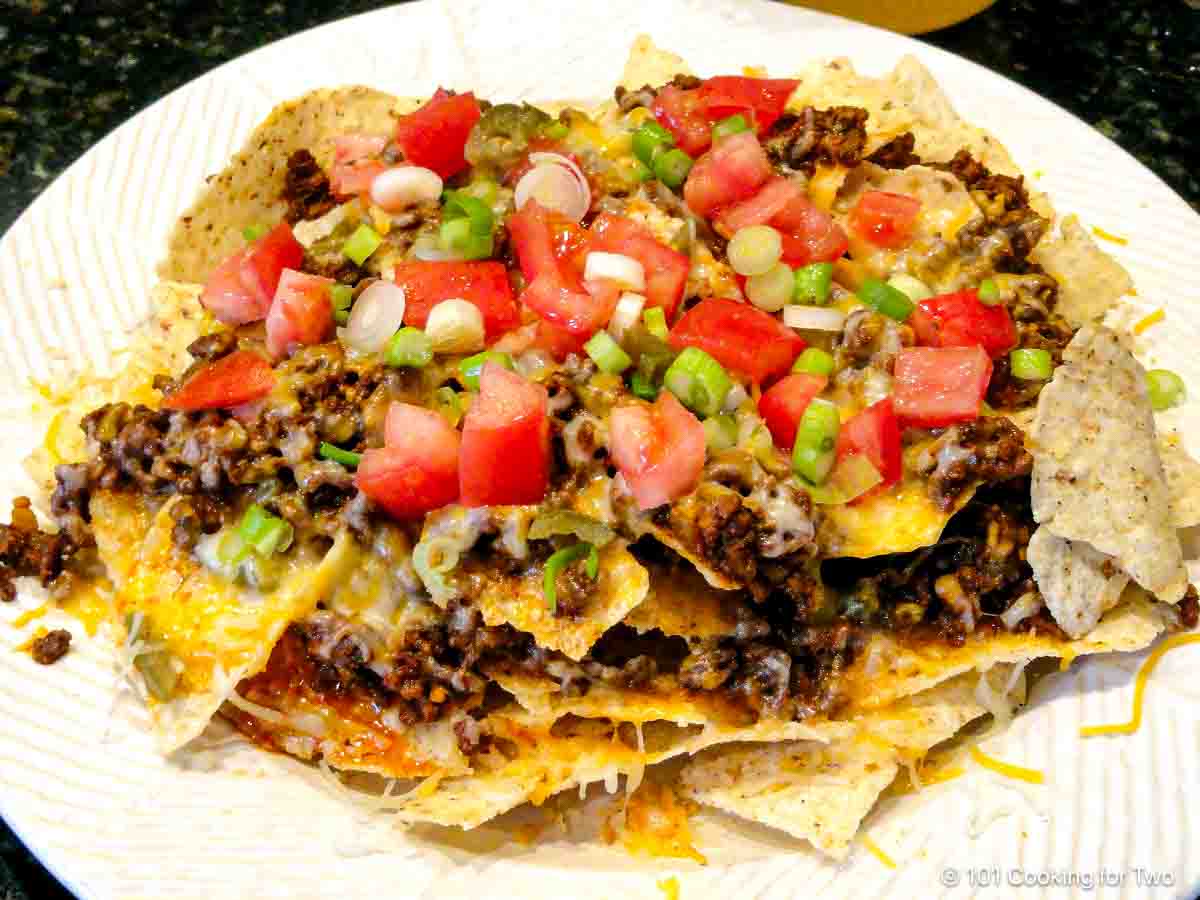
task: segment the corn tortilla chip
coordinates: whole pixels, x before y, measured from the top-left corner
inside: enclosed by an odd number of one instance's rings
[[[1031,259],[1042,266],[1058,281],[1059,289],[1056,311],[1074,326],[1079,327],[1102,316],[1134,287],[1129,272],[1101,249],[1073,214],[1061,222],[1059,234],[1044,237],[1033,250]]]
[[[1171,508],[1171,520],[1176,528],[1189,528],[1200,524],[1200,463],[1191,457],[1176,434],[1160,435],[1158,449],[1169,491]]]
[[[1089,633],[1096,625],[1102,613],[1116,604],[1130,579],[1110,557],[1099,552],[1085,542],[1072,542],[1056,536],[1043,526],[1035,531],[1028,544],[1027,558],[1048,609],[1057,623],[1074,639]]]

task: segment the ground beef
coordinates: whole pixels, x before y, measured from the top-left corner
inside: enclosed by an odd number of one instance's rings
[[[983,416],[971,422],[952,426],[944,430],[931,446],[923,452],[917,462],[917,472],[926,478],[929,495],[941,509],[950,509],[959,495],[976,482],[994,483],[1028,475],[1032,469],[1032,455],[1024,448],[1023,433],[1005,416]]]
[[[867,110],[855,107],[840,106],[822,110],[807,107],[797,114],[785,114],[775,122],[764,136],[763,144],[772,162],[786,170],[803,172],[811,176],[818,163],[842,165],[852,167],[860,163],[866,140]]]
[[[30,648],[31,655],[35,662],[44,665],[53,664],[66,655],[69,649],[71,640],[71,633],[65,629],[57,629],[48,632],[34,640]]]
[[[10,525],[0,524],[0,601],[11,602],[16,596],[15,577],[34,576],[47,588],[53,585],[64,575],[64,568],[83,544],[75,541],[69,534],[62,532],[52,534],[42,531],[32,511],[28,497],[16,497],[13,502]]]
[[[915,138],[911,132],[905,132],[878,148],[867,157],[867,161],[888,169],[902,169],[912,165],[921,165],[921,158],[914,152]]]
[[[188,346],[187,351],[195,360],[214,361],[231,353],[238,348],[238,340],[235,332],[228,329],[222,329],[198,338]]]
[[[283,198],[288,207],[284,218],[290,223],[319,218],[335,206],[336,202],[332,194],[329,179],[308,150],[299,148],[288,157]]]
[[[1178,607],[1182,627],[1187,630],[1195,629],[1200,621],[1200,595],[1194,585],[1189,584],[1184,596],[1179,602]]]
[[[1027,381],[1012,376],[1008,353],[994,361],[992,374],[988,389],[987,400],[993,407],[1006,410],[1015,410],[1033,405],[1047,382],[1038,380]],[[1065,319],[1055,313],[1051,313],[1037,320],[1016,321],[1019,348],[1044,349],[1050,352],[1054,366],[1061,365],[1063,351],[1072,339],[1075,331]]]

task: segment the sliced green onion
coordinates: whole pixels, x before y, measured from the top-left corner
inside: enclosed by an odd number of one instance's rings
[[[1022,380],[1043,381],[1051,377],[1053,367],[1051,353],[1044,349],[1015,349],[1010,354],[1010,369],[1013,376]]]
[[[483,259],[489,257],[493,250],[493,235],[489,232],[485,234],[476,233],[473,229],[470,218],[458,218],[443,222],[440,227],[438,239],[441,249],[463,260]]]
[[[442,211],[443,222],[465,219],[469,222],[471,232],[478,235],[490,235],[494,227],[494,215],[490,205],[482,199],[464,191],[445,191],[444,196],[444,203]]]
[[[655,306],[644,310],[642,318],[644,325],[651,335],[662,340],[667,340],[669,333],[664,310],[661,307]]]
[[[749,130],[750,126],[742,114],[735,114],[719,121],[715,123],[712,129],[712,141],[714,144],[721,138],[734,134]]]
[[[382,243],[382,237],[369,225],[361,224],[350,236],[342,246],[342,254],[358,265],[362,266]]]
[[[252,224],[243,229],[242,234],[245,240],[251,243],[265,236],[270,230],[267,225],[259,224]]]
[[[541,129],[543,136],[551,140],[560,140],[566,137],[569,132],[569,126],[565,123],[556,119]]]
[[[820,485],[827,479],[835,461],[837,439],[840,428],[840,417],[838,409],[832,402],[815,398],[809,404],[800,420],[793,450],[793,470],[810,484]]]
[[[785,263],[779,262],[765,273],[748,278],[746,284],[746,295],[754,306],[766,312],[778,312],[793,298],[795,283],[793,272]]]
[[[423,368],[433,360],[432,342],[424,332],[414,327],[404,327],[395,333],[389,341],[385,354],[386,365],[397,367]]]
[[[543,589],[548,608],[553,612],[557,607],[557,588],[556,583],[558,575],[568,566],[582,558],[587,557],[586,572],[590,578],[595,579],[598,573],[599,560],[596,547],[588,542],[581,542],[572,546],[558,550],[548,558],[545,564],[543,579]]]
[[[611,374],[618,374],[624,371],[632,365],[633,360],[606,331],[598,331],[585,343],[584,348],[589,357],[594,361],[601,371]]]
[[[1000,298],[1000,292],[997,283],[992,279],[986,279],[980,283],[977,293],[979,300],[983,303],[989,305],[995,304]]]
[[[914,303],[904,292],[888,284],[876,279],[866,279],[860,288],[858,294],[860,299],[866,304],[882,314],[901,322],[906,321],[914,309]]]
[[[452,387],[444,386],[437,389],[434,393],[434,405],[437,411],[448,421],[451,426],[457,426],[464,414],[462,401],[457,392]]]
[[[680,149],[674,148],[661,153],[654,158],[652,166],[655,177],[669,188],[676,189],[682,186],[693,165],[693,159]]]
[[[243,542],[251,546],[260,556],[269,556],[277,551],[285,551],[290,545],[293,538],[293,528],[288,522],[269,512],[259,504],[254,504],[247,508],[238,527],[238,535]]]
[[[653,168],[654,161],[661,151],[674,145],[674,137],[669,131],[653,120],[649,120],[636,130],[632,137],[632,150],[636,158],[648,167]]]
[[[826,377],[833,373],[835,366],[835,359],[830,353],[815,347],[808,347],[797,358],[792,367],[792,373],[807,373]]]
[[[811,263],[795,271],[795,285],[792,298],[793,303],[808,305],[824,305],[828,300],[832,281],[833,267],[832,263],[827,262]]]
[[[498,200],[499,187],[496,182],[485,178],[481,178],[471,182],[469,185],[455,193],[478,199],[491,208]]]
[[[730,266],[739,274],[747,277],[762,274],[768,271],[778,263],[782,254],[782,241],[780,233],[775,229],[765,225],[756,225],[740,229],[734,234],[727,247],[727,256]]]
[[[344,324],[348,321],[349,311],[353,298],[354,289],[347,285],[335,284],[330,287],[330,297],[335,319],[339,324]]]
[[[684,405],[702,417],[714,415],[721,410],[726,396],[733,382],[722,366],[713,357],[696,347],[688,347],[682,351],[668,369],[664,378],[664,384]]]
[[[903,293],[914,303],[918,303],[933,296],[933,291],[922,281],[907,274],[897,274],[888,279],[887,284]]]
[[[528,539],[539,540],[559,535],[572,535],[596,547],[604,547],[615,538],[616,534],[609,526],[595,519],[572,510],[558,509],[541,513],[531,523],[528,530]]]
[[[653,179],[654,175],[653,170],[639,160],[636,159],[632,161],[631,170],[632,176],[635,181],[644,183]]]
[[[709,417],[703,423],[708,449],[713,452],[719,452],[736,446],[738,434],[738,425],[732,416],[724,414]]]
[[[345,450],[327,442],[322,442],[319,447],[318,456],[338,463],[349,468],[355,468],[361,463],[361,454]]]
[[[515,366],[510,354],[498,351],[483,351],[460,361],[459,368],[464,385],[470,390],[478,391],[480,387],[480,375],[485,364],[489,362],[496,363],[511,371],[515,371]]]
[[[1171,371],[1163,369],[1154,369],[1146,372],[1146,382],[1152,407],[1157,411],[1162,411],[1181,404],[1186,399],[1187,393],[1185,384],[1177,374]]]
[[[239,535],[237,529],[230,529],[223,534],[217,546],[217,557],[220,562],[228,566],[237,566],[253,552],[253,547],[247,544]]]
[[[630,380],[630,390],[637,397],[651,401],[656,399],[660,389],[645,375],[639,371],[633,374]]]

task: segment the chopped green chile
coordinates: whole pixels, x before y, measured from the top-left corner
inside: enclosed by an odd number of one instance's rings
[[[515,371],[514,361],[508,353],[497,351],[483,351],[459,361],[459,369],[464,386],[473,391],[478,391],[480,386],[480,376],[485,363],[492,362],[498,364],[511,371]]]
[[[236,532],[245,544],[252,546],[259,555],[268,556],[276,552],[283,552],[291,545],[294,535],[292,526],[285,520],[269,512],[259,504],[252,504],[246,510]]]
[[[633,394],[639,398],[651,401],[656,399],[660,389],[646,376],[642,372],[638,371],[631,376],[630,383],[630,389]]]
[[[572,535],[597,547],[604,547],[616,537],[615,532],[607,525],[593,518],[571,510],[557,509],[540,513],[529,526],[528,538],[532,540],[541,540],[560,535]]]
[[[1009,359],[1011,372],[1014,377],[1024,380],[1037,381],[1042,381],[1050,379],[1053,369],[1052,357],[1049,351],[1044,349],[1018,349],[1011,351]]]
[[[369,225],[361,224],[342,245],[342,254],[358,265],[363,265],[382,243],[382,237]]]
[[[463,402],[458,393],[452,388],[448,386],[443,386],[434,391],[434,408],[448,421],[451,426],[457,426],[464,414]]]
[[[494,215],[489,203],[465,191],[445,191],[442,215],[444,222],[467,219],[471,233],[482,235],[490,235],[494,227]]]
[[[249,243],[253,243],[267,234],[270,230],[267,226],[260,224],[252,224],[244,228],[242,232],[243,238]]]
[[[319,447],[318,455],[322,458],[336,462],[348,468],[356,468],[361,461],[361,454],[345,450],[327,442],[322,442]]]
[[[825,305],[828,301],[832,284],[833,264],[828,262],[820,262],[807,265],[795,270],[795,285],[791,302],[804,305]]]
[[[633,155],[644,165],[653,171],[655,159],[666,149],[674,145],[674,138],[671,133],[656,122],[652,120],[646,122],[634,132],[631,140]]]
[[[557,576],[574,562],[586,557],[586,575],[594,580],[598,576],[599,560],[597,548],[592,543],[583,542],[558,550],[546,560],[543,577],[543,589],[547,607],[552,611],[557,610]]]
[[[979,300],[986,305],[994,305],[1000,298],[1000,293],[999,288],[995,280],[991,279],[986,279],[980,283],[977,293]]]
[[[1162,411],[1179,405],[1185,401],[1187,396],[1186,386],[1180,376],[1170,370],[1162,369],[1153,369],[1146,372],[1146,383],[1152,408],[1156,411]]]
[[[858,296],[863,302],[885,316],[902,322],[907,320],[915,308],[913,301],[902,291],[886,283],[876,279],[866,279],[859,289]]]
[[[414,327],[407,326],[396,332],[389,341],[385,354],[385,361],[389,366],[398,367],[423,368],[432,362],[434,355],[431,340],[423,331]]]
[[[173,655],[164,648],[147,651],[137,652],[132,659],[133,666],[141,675],[148,692],[156,700],[163,703],[169,702],[174,696],[180,677]],[[135,639],[129,642],[134,647],[156,643],[153,635],[149,632],[144,615],[129,613],[125,621],[127,633]],[[138,634],[133,634],[135,627]]]
[[[693,159],[680,149],[674,148],[657,155],[653,162],[652,169],[656,178],[669,188],[676,189],[682,186],[693,165]]]
[[[720,414],[706,419],[703,423],[707,446],[710,452],[718,452],[732,448],[736,445],[738,436],[738,425],[732,416],[725,414]]]
[[[713,357],[696,347],[687,347],[676,358],[664,376],[664,385],[687,407],[701,417],[711,416],[719,412],[733,382],[722,366]]]
[[[713,143],[724,137],[749,130],[750,126],[743,114],[735,114],[719,121],[713,125],[712,132],[712,139]]]

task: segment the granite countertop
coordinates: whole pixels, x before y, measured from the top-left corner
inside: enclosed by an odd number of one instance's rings
[[[260,3],[231,0],[204,3],[193,0],[95,0],[85,4],[60,0],[4,0],[0,10],[0,233],[74,159],[116,126],[158,98],[217,65],[261,45],[328,20],[388,5],[378,0],[348,0],[330,5],[272,0]],[[1136,156],[1200,211],[1200,102],[1200,0],[1000,0],[991,9],[965,23],[925,37],[930,42],[982,64],[1029,87],[1086,120]],[[58,900],[70,897],[0,824],[0,900]]]

